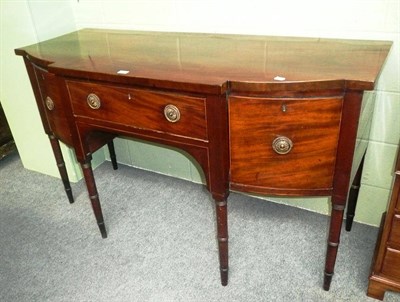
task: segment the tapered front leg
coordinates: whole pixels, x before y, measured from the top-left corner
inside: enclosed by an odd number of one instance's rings
[[[117,163],[115,150],[113,141],[111,139],[111,141],[107,143],[109,151],[110,157],[114,171],[118,169],[118,165]]]
[[[93,172],[90,161],[86,161],[88,162],[81,164],[86,184],[93,211],[95,215],[97,223],[101,233],[102,238],[107,238],[107,234],[103,217],[101,207],[97,190],[94,177]]]
[[[360,189],[362,173],[364,162],[364,161],[365,153],[358,168],[352,184],[350,188],[348,200],[347,210],[346,217],[346,231],[351,231],[352,226],[355,214],[356,207],[359,193]]]
[[[49,135],[50,142],[52,147],[53,151],[59,171],[69,202],[72,203],[74,202],[72,191],[69,180],[65,164],[63,157],[58,139],[54,136],[53,135]]]
[[[342,113],[340,129],[340,134],[337,149],[336,162],[333,183],[333,190],[331,200],[332,204],[332,208],[328,240],[323,289],[329,290],[334,270],[339,244],[344,211],[346,205],[346,201],[349,190],[350,177],[357,133],[359,117],[361,111],[362,95],[362,91],[353,91],[349,90],[345,92],[342,107]]]
[[[219,254],[221,284],[225,287],[228,283],[228,235],[227,212],[227,200],[229,193],[229,154],[228,131],[229,127],[228,122],[228,105],[225,94],[218,96],[208,96],[206,101],[207,117],[207,123],[208,129],[213,129],[209,133],[209,145],[207,149],[207,157],[208,161],[204,163],[203,168],[206,176],[208,176],[207,181],[207,185],[208,189],[211,193],[216,205],[217,235]]]
[[[217,230],[217,236],[219,252],[220,271],[221,279],[221,284],[225,287],[228,283],[228,236],[227,213],[227,200],[219,200],[214,198],[216,205]]]
[[[331,281],[334,273],[334,269],[337,255],[340,239],[341,229],[343,220],[344,206],[342,205],[337,205],[333,204],[332,207],[330,226],[328,238],[327,250],[325,267],[324,278],[324,282],[323,286],[324,290],[328,291],[330,287]]]

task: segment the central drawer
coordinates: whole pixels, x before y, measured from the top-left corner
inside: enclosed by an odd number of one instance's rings
[[[124,87],[87,82],[67,81],[67,85],[71,100],[73,112],[75,116],[85,117],[101,121],[105,121],[125,126],[167,133],[169,134],[204,140],[207,140],[206,113],[205,98],[133,88],[128,88]]]
[[[231,171],[231,187],[242,191],[260,193],[267,193],[291,195],[326,195],[333,186],[333,179],[340,126],[343,97],[283,98],[271,98],[236,96],[231,96],[229,100]]]

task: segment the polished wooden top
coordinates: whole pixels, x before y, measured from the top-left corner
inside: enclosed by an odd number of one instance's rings
[[[212,92],[224,92],[229,85],[234,90],[268,89],[268,87],[285,87],[306,82],[329,83],[333,82],[342,87],[364,90],[372,89],[392,43],[384,41],[342,40],[330,39],[208,34],[151,32],[93,29],[83,29],[41,43],[17,49],[16,54],[26,56],[32,61],[41,66],[48,67],[53,73],[71,76],[88,76],[92,79],[143,85],[154,87],[179,89],[183,87]],[[130,71],[126,74],[119,74],[118,71]]]

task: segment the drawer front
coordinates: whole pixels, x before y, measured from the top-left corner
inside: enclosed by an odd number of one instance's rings
[[[397,204],[396,208],[399,212],[400,210],[400,193],[394,198],[397,198]]]
[[[229,98],[231,169],[231,181],[234,185],[243,186],[245,191],[264,192],[266,188],[296,190],[326,190],[332,187],[333,178],[340,125],[342,104],[342,97],[292,99],[294,98],[263,98],[235,97]]]
[[[74,115],[96,119],[100,121],[106,121],[121,125],[161,132],[203,140],[207,140],[207,135],[205,107],[205,99],[201,98],[177,94],[159,92],[92,83],[69,81],[67,83],[73,109]],[[88,102],[88,96],[92,100]],[[89,102],[95,102],[90,105]]]
[[[62,141],[68,145],[72,145],[72,140],[69,125],[61,95],[60,88],[56,76],[44,70],[35,67],[34,68],[41,96],[41,103],[38,105],[42,108],[41,110],[45,113],[46,119],[42,122],[47,124],[49,129]]]
[[[382,273],[386,275],[392,279],[396,279],[396,280],[400,281],[400,251],[399,251],[395,249],[387,248],[386,251],[384,258],[382,269]]]
[[[400,214],[395,214],[393,218],[392,225],[390,232],[389,238],[389,242],[392,244],[398,245],[400,248]]]

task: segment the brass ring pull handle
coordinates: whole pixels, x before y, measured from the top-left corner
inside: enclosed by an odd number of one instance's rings
[[[166,105],[164,109],[164,115],[167,120],[172,123],[178,122],[180,119],[180,113],[179,109],[175,106],[171,104],[167,105]]]
[[[87,98],[87,102],[90,108],[95,109],[99,109],[101,105],[101,103],[100,99],[96,94],[92,93],[90,93]]]
[[[273,141],[272,146],[273,149],[276,153],[281,154],[286,154],[290,152],[293,146],[293,142],[288,138],[283,136],[279,136]]]
[[[45,100],[45,103],[48,110],[52,111],[54,108],[54,103],[52,99],[48,96],[47,96]]]

